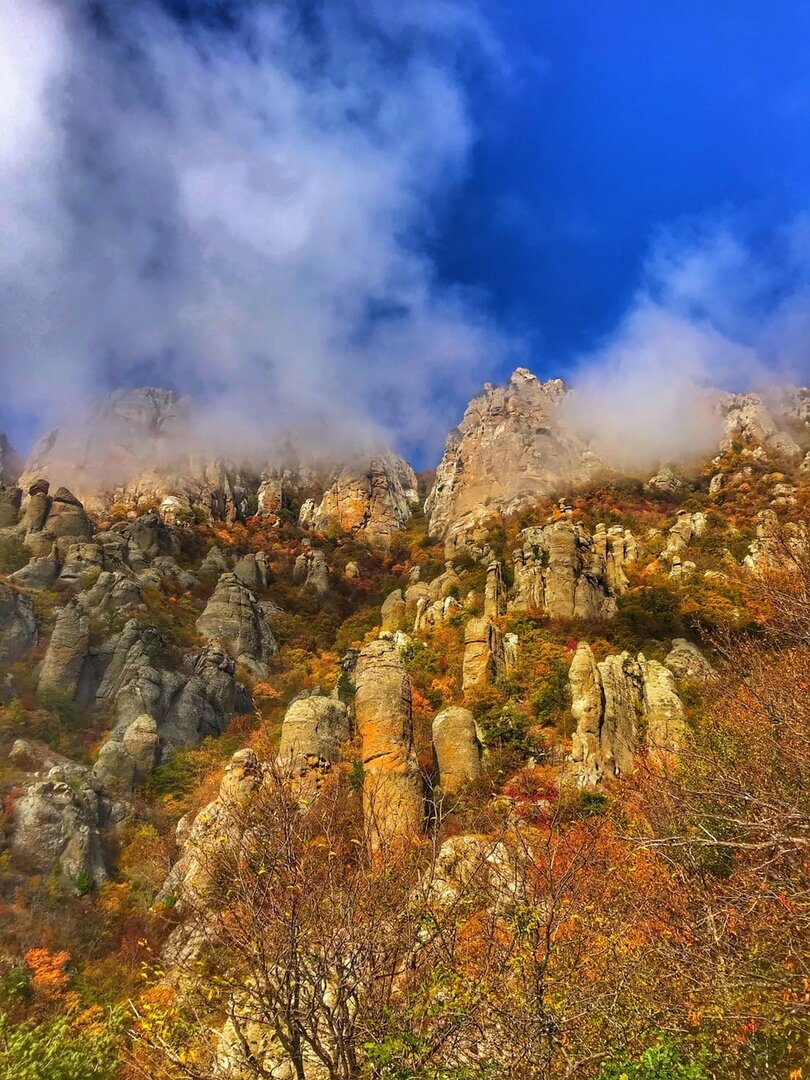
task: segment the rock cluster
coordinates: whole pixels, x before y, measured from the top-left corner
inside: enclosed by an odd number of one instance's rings
[[[319,778],[341,759],[341,748],[351,737],[351,726],[347,706],[336,698],[314,694],[300,697],[291,703],[284,716],[277,764],[282,773],[297,779],[314,780],[316,785]]]
[[[627,586],[626,568],[637,559],[638,548],[632,533],[618,526],[607,529],[600,524],[592,535],[582,526],[566,519],[544,526],[531,527],[521,531],[522,546],[513,553],[514,569],[514,584],[509,597],[509,610],[540,610],[553,617],[592,619],[610,618],[616,613],[616,597],[624,592]]]
[[[403,459],[389,451],[377,455],[367,462],[356,462],[345,465],[332,480],[318,505],[311,499],[303,505],[298,522],[305,527],[323,530],[333,525],[344,532],[360,533],[373,544],[388,546],[394,534],[405,526],[411,517],[413,507],[418,504],[417,480],[412,468]]]
[[[570,668],[569,679],[572,701],[572,715],[576,723],[571,755],[571,768],[579,786],[594,787],[606,779],[626,775],[631,772],[637,755],[643,751],[658,756],[676,752],[684,730],[685,713],[675,687],[672,671],[656,661],[647,661],[641,653],[635,660],[627,653],[609,656],[597,664],[590,646],[580,641]]]

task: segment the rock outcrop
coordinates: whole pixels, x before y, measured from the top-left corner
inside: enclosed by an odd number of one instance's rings
[[[569,673],[572,704],[572,715],[576,723],[571,755],[572,771],[579,786],[594,787],[606,779],[627,775],[632,771],[636,757],[641,752],[657,757],[677,752],[684,729],[685,713],[675,687],[672,671],[656,661],[647,661],[641,653],[636,660],[627,653],[609,656],[598,665],[587,642],[579,642]]]
[[[90,626],[88,618],[77,599],[73,599],[61,609],[57,617],[40,672],[37,691],[41,694],[50,689],[59,690],[73,699],[76,695],[88,654]]]
[[[219,644],[227,650],[237,663],[241,664],[256,677],[263,678],[268,674],[267,664],[278,651],[278,646],[262,609],[251,592],[230,572],[221,575],[214,592],[196,623],[197,631],[210,642]]]
[[[436,774],[443,793],[450,796],[458,794],[465,787],[477,779],[481,771],[481,746],[478,739],[475,722],[471,712],[463,707],[449,707],[437,715],[433,722],[432,731]]]
[[[334,477],[319,504],[310,503],[299,519],[302,526],[322,530],[332,526],[344,531],[361,534],[372,543],[385,547],[389,545],[394,533],[405,527],[411,516],[413,507],[418,504],[417,479],[409,464],[388,450],[365,462],[348,464]]]
[[[502,633],[489,617],[481,616],[469,620],[465,628],[465,645],[463,661],[463,688],[465,692],[475,687],[491,682],[505,670],[504,642]]]
[[[378,639],[365,647],[359,654],[355,674],[355,716],[360,739],[364,773],[363,788],[364,817],[370,846],[376,850],[383,849],[399,839],[415,836],[421,828],[424,814],[423,789],[413,743],[411,683],[395,643],[389,639]]]
[[[450,540],[450,547],[463,545],[465,535],[483,518],[495,512],[510,513],[546,494],[591,475],[598,463],[561,415],[560,404],[568,390],[559,379],[542,383],[525,368],[516,369],[505,388],[487,384],[482,394],[471,401],[458,428],[449,435],[433,488],[425,504],[431,535]]]
[[[160,760],[160,738],[156,721],[153,717],[143,714],[129,724],[119,739],[109,739],[102,747],[93,769],[93,776],[102,789],[115,799],[131,800]]]
[[[705,682],[713,680],[717,675],[716,671],[697,646],[685,639],[674,639],[669,653],[665,658],[664,662],[676,678],[688,679],[698,682]]]
[[[0,582],[0,663],[14,663],[36,644],[38,636],[36,620],[31,599],[22,592]]]
[[[637,557],[637,545],[631,533],[619,527],[598,526],[592,537],[583,526],[562,519],[549,525],[526,528],[519,534],[523,545],[513,553],[514,583],[509,599],[509,610],[540,610],[553,617],[592,619],[612,618],[616,611],[616,599],[627,587],[626,569]]]
[[[297,779],[316,781],[341,759],[341,748],[352,736],[347,706],[336,698],[315,695],[297,698],[287,709],[283,723],[277,763],[282,773]]]
[[[54,768],[54,777],[30,785],[14,803],[10,847],[15,857],[29,869],[47,876],[57,870],[80,892],[84,892],[93,885],[101,886],[107,879],[98,831],[98,812],[97,797],[89,785],[81,785],[78,792],[62,779],[59,768]]]

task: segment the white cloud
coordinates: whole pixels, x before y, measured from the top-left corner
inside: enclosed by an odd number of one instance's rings
[[[810,370],[810,275],[810,233],[804,220],[797,220],[771,240],[769,252],[756,254],[753,245],[726,226],[663,233],[651,252],[643,284],[620,324],[599,349],[581,359],[573,381],[577,391],[570,403],[572,418],[591,436],[607,459],[632,467],[655,465],[659,459],[679,461],[704,454],[717,445],[719,422],[708,389],[764,389],[778,382],[807,380]]]
[[[430,232],[432,201],[464,174],[473,136],[453,58],[463,48],[497,53],[470,5],[445,2],[426,7],[416,0],[400,5],[334,3],[312,38],[297,21],[294,3],[245,5],[243,22],[231,32],[173,22],[153,4],[107,5],[103,19],[76,0],[4,0],[0,13],[0,146],[2,253],[0,257],[0,392],[51,423],[109,386],[151,380],[190,389],[206,403],[205,440],[222,436],[232,451],[267,446],[283,426],[320,430],[331,421],[340,437],[394,437],[436,450],[454,417],[439,405],[449,384],[457,397],[474,391],[500,355],[505,343],[466,294],[439,286],[420,239]]]

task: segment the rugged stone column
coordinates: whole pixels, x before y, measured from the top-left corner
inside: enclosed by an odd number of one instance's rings
[[[367,835],[372,848],[378,850],[397,840],[417,834],[422,826],[424,811],[422,783],[413,746],[411,682],[393,640],[377,639],[362,649],[357,661],[355,707],[357,725],[361,740],[364,772],[363,797]]]
[[[282,772],[294,778],[311,778],[317,781],[319,775],[326,772],[341,759],[341,746],[351,738],[351,729],[346,705],[336,698],[315,695],[296,699],[287,710],[283,722],[277,763]]]
[[[479,776],[481,769],[481,747],[477,737],[475,722],[471,712],[465,708],[453,706],[441,711],[433,721],[432,729],[435,765],[439,782],[445,794],[450,795],[456,794]]]
[[[465,629],[465,648],[463,664],[463,688],[465,692],[474,686],[490,682],[501,673],[504,667],[504,649],[502,633],[487,616],[470,619]]]
[[[488,566],[485,586],[484,615],[490,618],[496,618],[506,613],[506,592],[501,563],[496,560]]]

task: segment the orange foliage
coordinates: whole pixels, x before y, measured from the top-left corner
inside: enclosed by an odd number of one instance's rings
[[[31,973],[31,982],[34,989],[42,998],[53,1002],[63,996],[68,987],[69,977],[65,969],[70,960],[70,953],[66,951],[52,952],[44,948],[36,948],[28,951],[25,956],[25,963]]]

